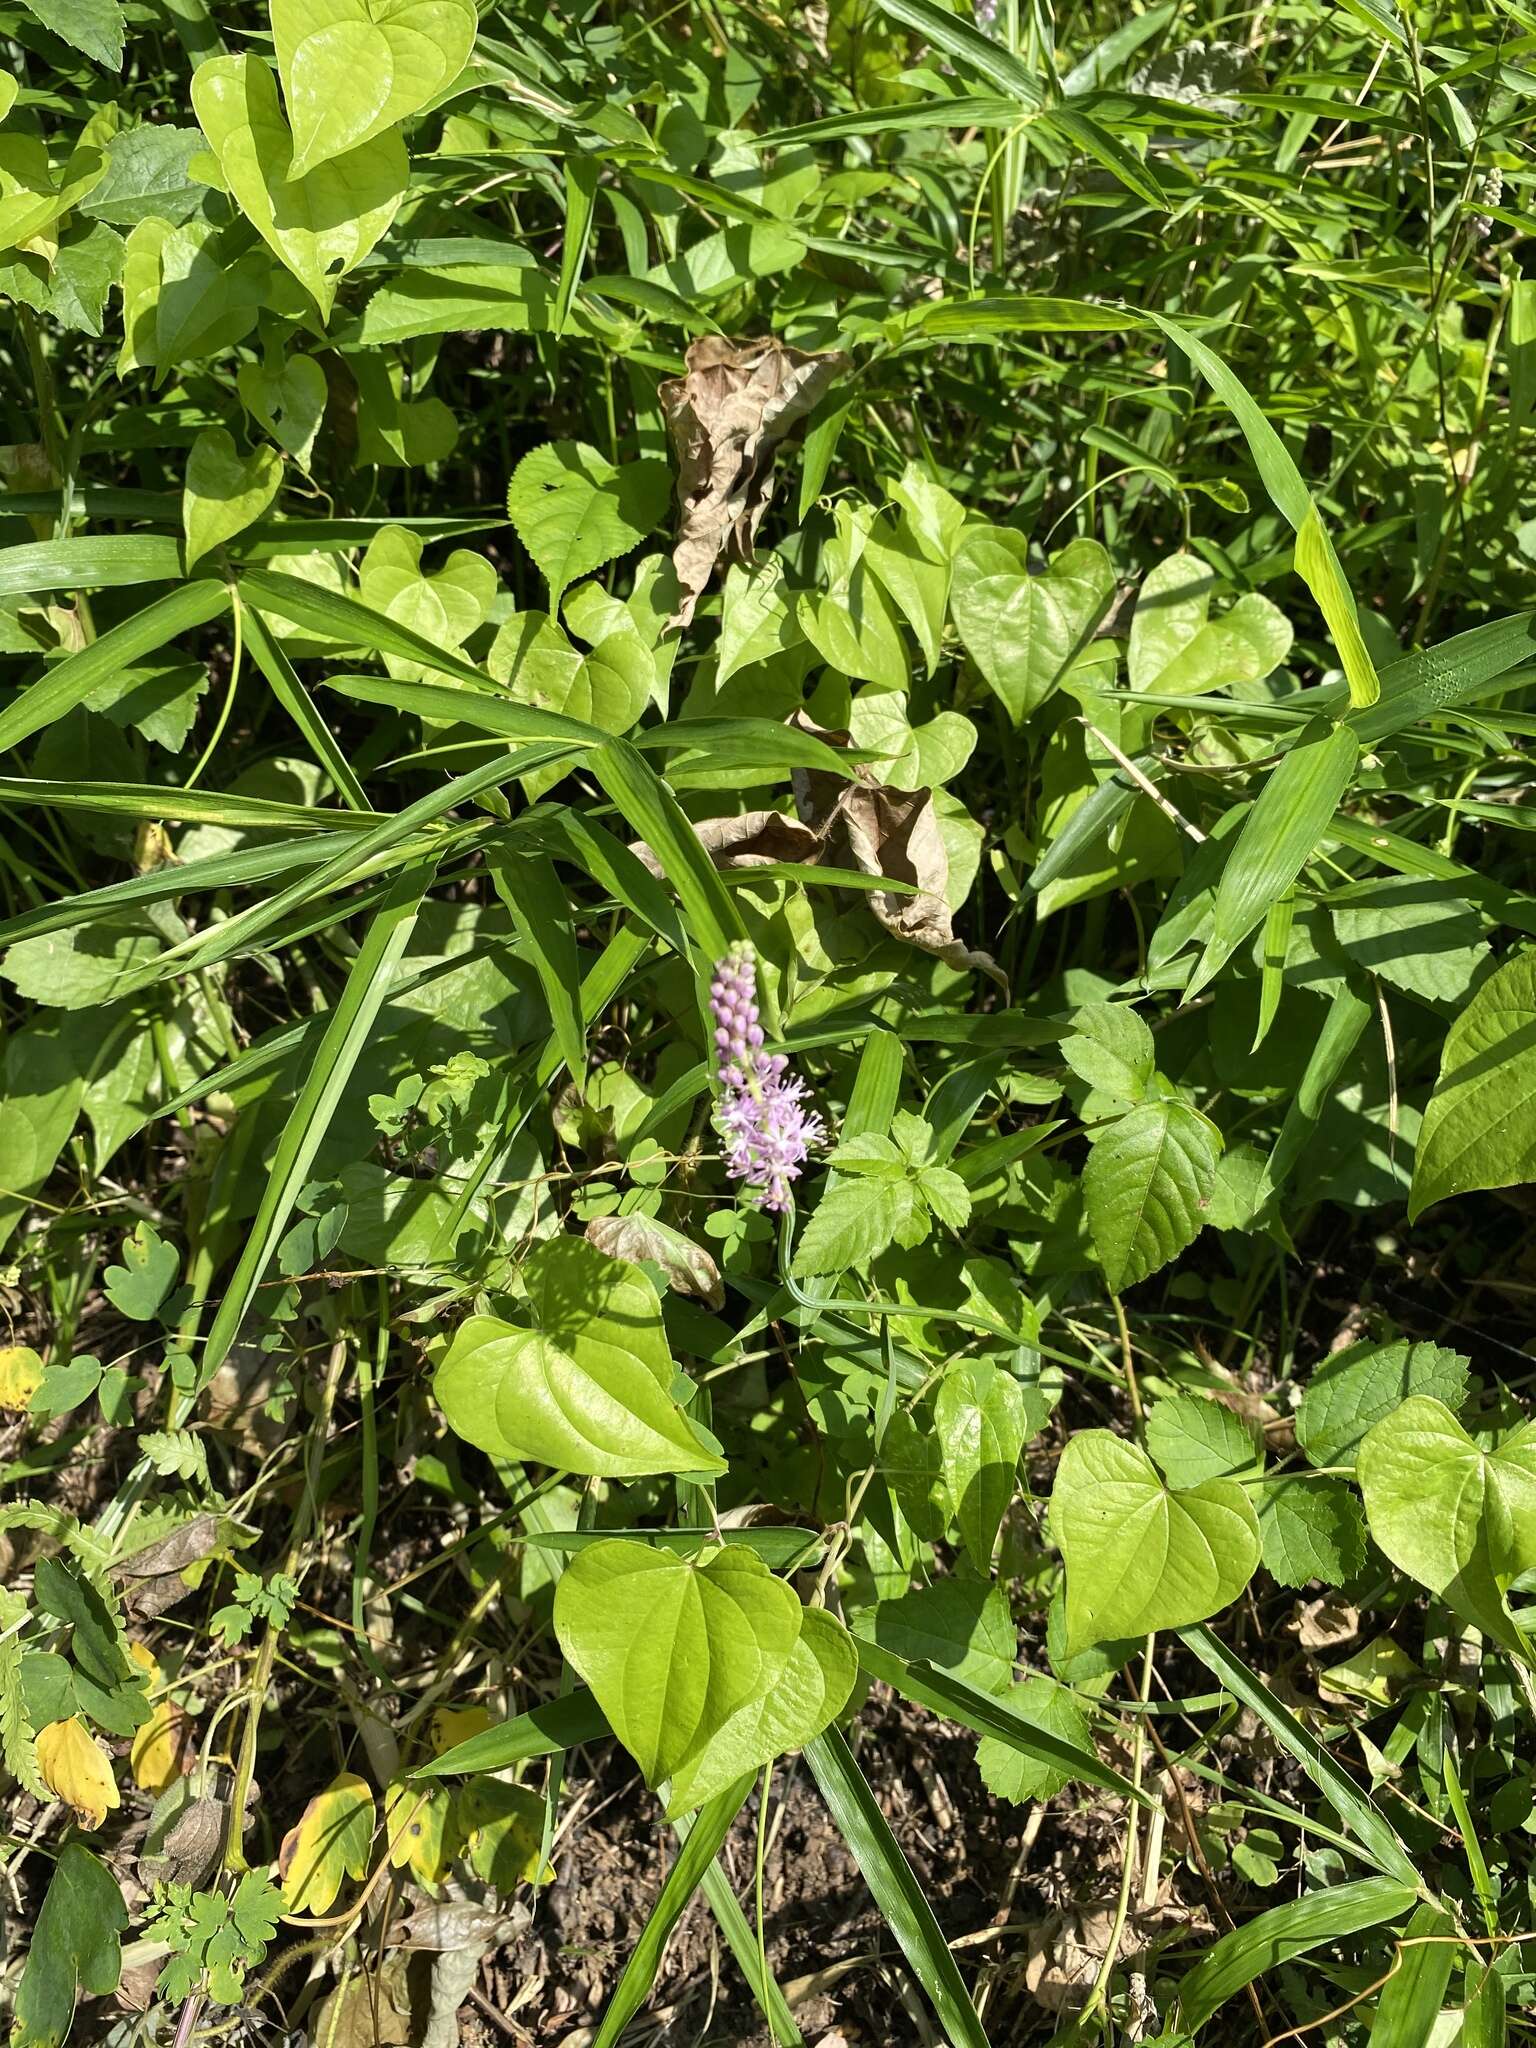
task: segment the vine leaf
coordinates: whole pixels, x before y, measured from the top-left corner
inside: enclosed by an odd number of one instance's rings
[[[823,1609],[804,1609],[800,1635],[778,1680],[767,1691],[744,1704],[704,1746],[673,1773],[668,1800],[669,1818],[704,1804],[744,1776],[786,1752],[802,1748],[830,1724],[848,1700],[858,1674],[858,1657],[852,1638],[842,1623]]]
[[[565,1655],[596,1696],[615,1733],[653,1786],[676,1776],[751,1702],[761,1703],[782,1677],[801,1633],[803,1609],[795,1593],[745,1547],[722,1548],[693,1561],[635,1542],[612,1539],[579,1551],[562,1575],[553,1606],[556,1632]]]
[[[293,174],[300,175],[355,148],[415,115],[459,75],[473,48],[478,18],[471,0],[328,0],[319,10],[308,0],[272,0],[270,15],[276,56],[294,140]]]
[[[499,1455],[526,1458],[575,1472],[630,1478],[658,1472],[724,1470],[715,1450],[701,1439],[674,1399],[675,1369],[655,1288],[638,1266],[606,1254],[584,1239],[564,1234],[543,1242],[527,1259],[522,1272],[534,1329],[476,1316],[460,1327],[439,1368],[434,1390],[452,1426],[468,1440]]]
[[[1411,1221],[1437,1201],[1456,1194],[1524,1183],[1536,1173],[1536,951],[1527,951],[1505,962],[1481,986],[1451,1026],[1444,1043],[1439,1074],[1425,1114],[1416,1151],[1409,1207]]]
[[[1067,1569],[1067,1654],[1098,1642],[1138,1636],[1203,1620],[1230,1603],[1247,1584],[1260,1560],[1259,1524],[1247,1491],[1233,1479],[1217,1478],[1177,1492],[1167,1488],[1144,1451],[1104,1430],[1090,1428],[1071,1439],[1059,1463],[1049,1510],[1052,1532]]]
[[[1441,1400],[1416,1394],[1371,1429],[1360,1449],[1357,1468],[1371,1534],[1388,1558],[1474,1625],[1522,1656],[1527,1649],[1505,1606],[1503,1592],[1513,1578],[1536,1568],[1536,1421],[1527,1422],[1491,1451],[1475,1442]]]

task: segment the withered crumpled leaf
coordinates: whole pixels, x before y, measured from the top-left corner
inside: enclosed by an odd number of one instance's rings
[[[218,1546],[221,1534],[219,1517],[204,1513],[114,1565],[113,1570],[120,1582],[125,1609],[135,1619],[151,1621],[191,1591],[183,1571],[211,1555]]]
[[[689,344],[683,377],[661,382],[659,394],[678,462],[679,532],[673,560],[682,595],[672,627],[686,627],[720,557],[728,551],[741,562],[751,561],[753,539],[772,496],[774,453],[793,427],[809,413],[849,363],[844,352],[807,353],[769,336],[736,343],[722,336],[708,336]]]
[[[872,891],[868,899],[873,914],[888,932],[960,969],[980,970],[1006,988],[1006,981],[989,953],[968,949],[956,936],[947,896],[949,858],[930,790],[903,791],[881,783],[862,762],[848,781],[822,768],[794,768],[792,782],[798,817],[764,810],[696,822],[693,830],[717,867],[732,869],[786,862],[850,865],[865,874],[910,884],[916,893]],[[798,710],[788,723],[835,748],[849,748],[849,733],[824,729]],[[658,876],[664,872],[649,848],[641,841],[632,848]]]

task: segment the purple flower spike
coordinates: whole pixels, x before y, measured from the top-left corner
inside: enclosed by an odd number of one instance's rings
[[[727,1168],[730,1176],[759,1191],[759,1206],[768,1211],[782,1211],[790,1200],[790,1184],[797,1179],[810,1147],[824,1139],[822,1119],[804,1107],[805,1081],[789,1074],[786,1056],[766,1053],[756,997],[756,955],[750,943],[738,942],[715,968],[710,991],[721,1092],[715,1118],[726,1143]]]

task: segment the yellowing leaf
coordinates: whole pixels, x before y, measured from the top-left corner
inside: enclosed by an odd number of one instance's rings
[[[279,106],[276,79],[257,55],[211,57],[197,68],[190,88],[194,112],[217,160],[221,177],[245,217],[315,300],[323,320],[329,318],[340,277],[357,266],[386,232],[405,193],[409,173],[405,147],[397,132],[376,135],[339,160],[295,177],[292,138]]]
[[[151,1689],[163,1683],[163,1674],[156,1658],[148,1646],[141,1642],[134,1641],[128,1644],[128,1653],[132,1661],[147,1675]]]
[[[373,1794],[366,1781],[351,1773],[340,1773],[328,1787],[309,1802],[296,1826],[285,1835],[278,1855],[284,1905],[289,1912],[327,1913],[346,1877],[361,1878],[367,1873],[375,1819]]]
[[[46,1725],[35,1738],[38,1769],[48,1789],[73,1809],[83,1828],[93,1831],[102,1825],[108,1811],[121,1805],[109,1758],[78,1718],[73,1717]]]
[[[32,1396],[42,1381],[44,1366],[40,1355],[29,1346],[0,1347],[0,1409],[25,1413]]]
[[[134,1733],[130,1753],[131,1772],[136,1785],[157,1795],[165,1791],[183,1775],[183,1761],[187,1751],[191,1722],[184,1709],[167,1698],[154,1706],[149,1719]]]
[[[455,1831],[452,1827],[453,1791],[447,1785],[417,1785],[398,1779],[390,1784],[384,1794],[385,1823],[391,1864],[398,1869],[407,1867],[421,1883],[432,1887],[441,1882],[456,1851]]]
[[[434,1756],[441,1756],[461,1742],[483,1732],[493,1725],[493,1717],[485,1707],[476,1705],[465,1708],[443,1707],[434,1712],[429,1727],[429,1736]]]
[[[466,1786],[460,1796],[469,1863],[475,1874],[505,1895],[525,1882],[549,1883],[555,1874],[552,1864],[541,1863],[545,1808],[542,1798],[530,1787],[506,1784],[494,1779],[479,1779]]]

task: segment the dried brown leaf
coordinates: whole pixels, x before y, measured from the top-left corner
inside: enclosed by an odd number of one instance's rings
[[[708,336],[689,344],[682,378],[661,382],[659,393],[678,463],[679,530],[673,560],[682,595],[673,626],[686,626],[723,553],[746,563],[752,559],[752,541],[772,496],[774,453],[794,426],[806,416],[848,365],[843,352],[812,354],[788,346],[771,336],[736,343],[722,336]]]

